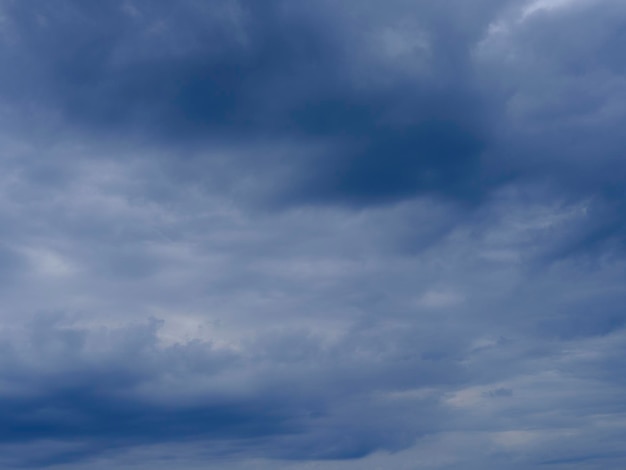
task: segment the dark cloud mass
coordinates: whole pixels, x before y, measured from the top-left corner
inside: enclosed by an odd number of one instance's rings
[[[439,1],[135,0],[0,0],[0,428],[1,468],[104,469],[351,469],[464,470],[597,469],[625,467],[626,404],[624,400],[626,185],[626,58],[621,51],[626,29],[626,5],[617,0],[443,0]]]
[[[333,147],[307,161],[298,156],[290,157],[299,189],[284,185],[282,198],[364,204],[391,201],[417,194],[435,193],[459,199],[474,199],[482,193],[479,159],[487,141],[487,109],[469,71],[467,46],[455,30],[432,45],[389,45],[381,47],[424,47],[425,72],[413,76],[401,71],[379,69],[363,46],[378,39],[361,30],[343,11],[347,25],[320,6],[271,1],[238,3],[218,1],[209,3],[183,2],[174,9],[154,2],[125,3],[63,2],[61,7],[44,4],[14,3],[7,9],[15,41],[23,48],[8,45],[8,54],[27,54],[21,70],[10,75],[20,101],[34,98],[57,109],[75,125],[116,133],[134,130],[174,145],[190,141],[258,139],[318,139],[331,142]],[[411,51],[407,51],[396,60],[412,60]],[[416,41],[399,37],[389,41]],[[441,15],[426,8],[428,15]]]

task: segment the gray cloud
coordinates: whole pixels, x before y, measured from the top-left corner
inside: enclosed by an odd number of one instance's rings
[[[384,468],[457,469],[609,468],[623,466],[624,253],[622,133],[623,58],[618,47],[626,11],[618,1],[478,2],[295,2],[100,2],[67,0],[57,3],[0,1],[0,101],[0,294],[3,300],[0,328],[0,453],[4,468],[203,468],[208,462],[227,469]]]

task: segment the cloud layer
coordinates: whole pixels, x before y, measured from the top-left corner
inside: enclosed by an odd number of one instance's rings
[[[626,344],[624,224],[626,163],[622,157],[626,119],[623,42],[626,6],[616,0],[512,1],[295,1],[77,1],[0,0],[0,294],[3,300],[0,333],[0,460],[3,468],[144,468],[375,469],[594,469],[623,467],[626,404],[622,360]]]

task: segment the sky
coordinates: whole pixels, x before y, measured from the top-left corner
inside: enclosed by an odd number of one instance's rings
[[[626,468],[626,54],[626,1],[615,0],[0,0],[0,466],[4,469],[97,470],[195,470],[213,468],[228,470],[589,470]]]

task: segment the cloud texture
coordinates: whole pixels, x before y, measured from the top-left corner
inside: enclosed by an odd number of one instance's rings
[[[626,4],[616,0],[335,1],[237,0],[110,0],[0,0],[0,344],[0,464],[3,468],[102,469],[331,469],[621,469],[625,463],[626,252],[625,59]]]

